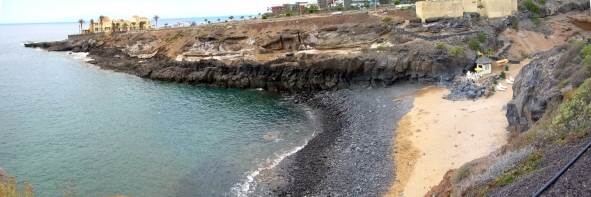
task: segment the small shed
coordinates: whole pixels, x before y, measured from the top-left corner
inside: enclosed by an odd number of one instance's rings
[[[475,71],[480,74],[491,74],[492,72],[492,63],[493,61],[489,58],[485,56],[482,56],[476,60],[476,66]]]

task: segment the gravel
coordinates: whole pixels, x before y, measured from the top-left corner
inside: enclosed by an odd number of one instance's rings
[[[394,178],[393,154],[392,156],[394,131],[396,123],[410,108],[412,104],[412,97],[398,99],[394,97],[407,94],[417,89],[417,85],[407,84],[389,88],[370,89],[358,88],[351,90],[343,90],[318,94],[312,97],[308,103],[319,110],[319,117],[322,123],[322,132],[310,141],[307,146],[295,154],[286,158],[275,169],[272,178],[261,186],[271,191],[260,191],[253,194],[253,196],[368,196],[378,196],[387,191]]]
[[[553,176],[574,157],[591,138],[586,138],[574,143],[568,144],[561,146],[555,145],[545,150],[539,170],[522,178],[520,178],[512,184],[498,189],[490,193],[490,196],[530,196],[542,187]],[[589,196],[591,193],[591,172],[588,167],[591,166],[591,151],[588,150],[576,163],[559,178],[557,182],[545,191],[541,196]]]

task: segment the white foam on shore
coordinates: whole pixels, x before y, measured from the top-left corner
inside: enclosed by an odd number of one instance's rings
[[[265,166],[257,168],[256,170],[249,172],[247,176],[245,182],[239,183],[234,187],[232,189],[237,196],[242,197],[246,197],[254,189],[250,187],[253,186],[256,177],[263,171],[272,169],[278,165],[282,161],[286,158],[296,153],[305,147],[306,147],[310,140],[316,136],[316,131],[314,131],[310,137],[306,139],[304,145],[298,146],[287,152],[279,155],[276,155],[277,157]],[[308,110],[306,112],[309,117],[315,118],[314,114]],[[311,119],[314,120],[316,119]]]
[[[89,57],[88,56],[89,53],[87,52],[67,52],[68,55],[72,57],[74,58],[72,59],[80,60],[86,62],[92,61],[93,59]]]
[[[237,196],[243,197],[247,196],[248,193],[251,192],[251,186],[254,182],[255,178],[259,175],[261,171],[273,169],[276,166],[283,160],[287,157],[296,153],[302,149],[307,145],[309,140],[307,140],[305,144],[301,146],[296,147],[290,151],[286,153],[279,155],[276,159],[272,160],[270,164],[266,166],[262,167],[259,168],[253,171],[248,174],[245,181],[236,185],[233,189],[237,194]]]

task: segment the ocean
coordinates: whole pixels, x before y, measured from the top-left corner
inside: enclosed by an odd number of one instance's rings
[[[33,185],[36,196],[62,196],[66,193],[72,193],[78,196],[102,196],[117,195],[142,196],[241,196],[253,189],[253,177],[262,169],[271,168],[287,155],[299,150],[318,130],[313,111],[305,106],[294,104],[290,98],[255,90],[220,89],[147,80],[125,74],[100,69],[64,52],[51,52],[23,47],[23,42],[61,40],[79,31],[77,23],[57,23],[53,24],[28,24],[0,25],[0,167],[18,178],[19,182],[28,181]]]

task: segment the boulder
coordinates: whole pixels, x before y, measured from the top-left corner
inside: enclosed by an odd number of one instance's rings
[[[524,132],[533,126],[536,122],[542,118],[548,109],[553,109],[562,101],[564,93],[570,89],[565,87],[577,87],[586,79],[591,76],[591,72],[587,72],[585,67],[579,54],[583,44],[566,44],[537,55],[529,64],[525,65],[517,76],[513,85],[513,98],[507,105],[507,109],[506,116],[508,120],[510,130],[518,132]]]

